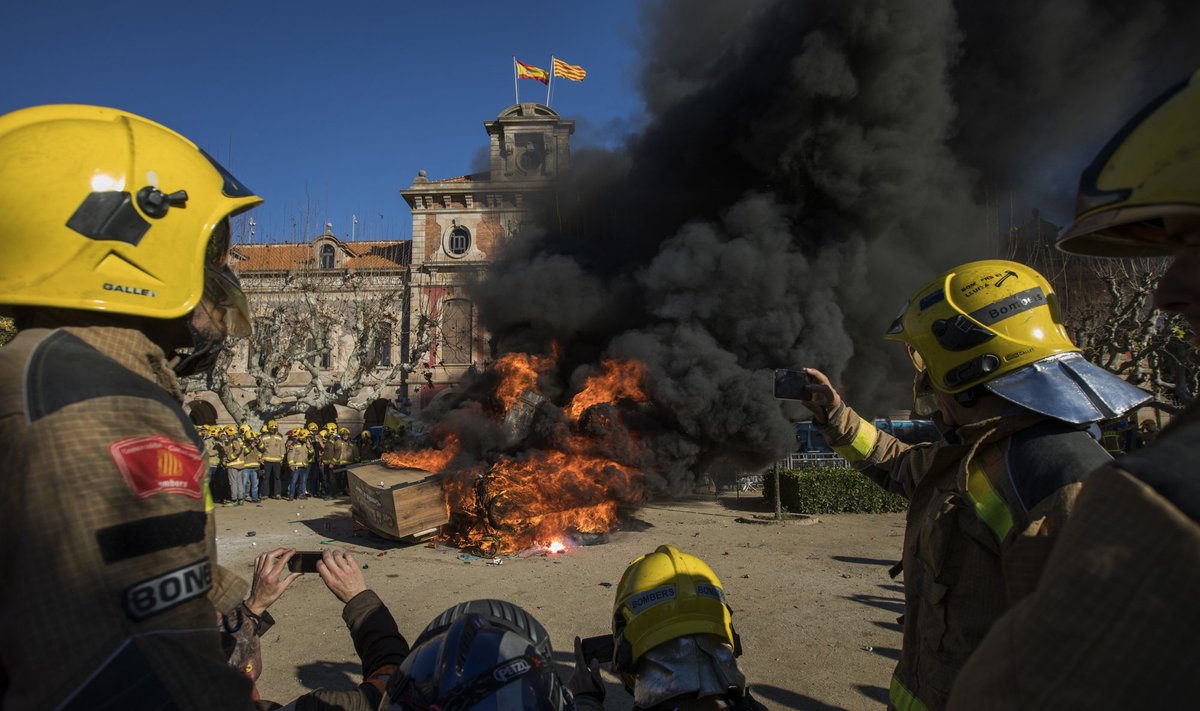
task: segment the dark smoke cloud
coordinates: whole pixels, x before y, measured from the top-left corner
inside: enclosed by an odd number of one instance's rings
[[[1013,189],[1018,203],[1040,207],[1063,220],[1070,218],[1078,175],[1108,139],[1136,109],[1200,66],[1200,52],[1190,30],[1200,21],[1200,4],[1189,2],[1115,2],[1111,0],[1015,0],[1011,2],[960,2],[958,8],[962,40],[960,56],[951,73],[960,115],[952,145],[963,161],[977,168],[999,195]]]
[[[769,368],[811,365],[824,369],[864,414],[907,405],[911,369],[899,348],[880,337],[912,291],[942,268],[985,255],[988,193],[1021,188],[1036,202],[1068,195],[1089,151],[1168,76],[1184,76],[1200,52],[1166,37],[1177,16],[1168,3],[1125,4],[1092,1],[990,3],[937,0],[855,0],[724,2],[665,0],[644,6],[641,81],[649,116],[622,151],[580,150],[540,228],[515,241],[473,293],[499,351],[547,352],[552,342],[562,348],[560,380],[569,389],[603,357],[634,357],[648,364],[651,396],[662,415],[652,445],[668,490],[683,491],[697,471],[720,457],[759,467],[795,445],[788,419],[805,413],[771,397]]]

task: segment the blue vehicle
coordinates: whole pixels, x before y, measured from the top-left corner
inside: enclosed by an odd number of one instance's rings
[[[905,443],[912,444],[937,441],[942,438],[932,420],[878,418],[871,421],[878,430],[888,433]],[[796,453],[833,453],[832,447],[825,441],[814,423],[810,421],[793,422],[797,443]]]

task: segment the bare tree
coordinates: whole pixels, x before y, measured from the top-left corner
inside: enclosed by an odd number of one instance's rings
[[[258,425],[267,420],[337,404],[361,410],[417,368],[422,356],[430,351],[438,335],[437,322],[421,314],[415,320],[415,329],[395,348],[395,341],[404,331],[403,305],[410,273],[396,270],[364,271],[302,269],[267,277],[257,277],[246,287],[254,323],[254,335],[224,353],[210,375],[189,380],[188,391],[213,391],[235,420]]]
[[[1170,262],[1169,258],[1124,260],[1090,259],[1086,263],[1098,287],[1085,298],[1076,298],[1064,315],[1076,343],[1084,349],[1087,358],[1153,394],[1154,398],[1148,405],[1173,414],[1179,412],[1195,400],[1200,386],[1200,356],[1186,322],[1180,315],[1155,310],[1152,299],[1154,290]]]

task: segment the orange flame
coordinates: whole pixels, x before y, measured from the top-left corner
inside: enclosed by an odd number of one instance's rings
[[[643,388],[643,384],[646,374],[646,366],[639,361],[609,359],[601,362],[601,371],[587,378],[583,388],[571,401],[565,409],[573,420],[577,420],[587,408],[600,403],[616,402],[621,399],[628,399],[644,403],[648,398]]]
[[[572,451],[531,450],[516,458],[502,457],[492,466],[487,484],[488,500],[485,504],[490,522],[500,531],[499,552],[508,553],[561,537],[564,532],[600,533],[612,530],[618,524],[618,506],[623,505],[640,505],[644,497],[643,475],[640,470],[585,451],[589,442],[582,437],[572,436],[567,448]]]
[[[489,467],[484,461],[464,467],[462,459],[454,460],[462,444],[456,434],[442,434],[439,448],[410,452],[392,452],[381,455],[386,467],[414,467],[445,473],[441,482],[451,523],[443,529],[443,538],[455,546],[477,549],[485,555],[512,553],[531,547],[546,547],[550,553],[567,550],[562,538],[567,532],[604,533],[617,527],[619,507],[642,505],[645,495],[643,470],[628,462],[643,460],[639,442],[623,429],[618,416],[613,414],[599,433],[569,432],[553,443],[554,449],[530,449],[514,454],[498,455]],[[638,361],[606,360],[565,409],[574,422],[592,405],[624,399],[647,400],[643,385],[646,367]],[[538,377],[555,366],[556,355],[538,356],[517,353],[504,356],[495,365],[502,378],[494,397],[509,408],[526,392],[536,389]],[[620,451],[621,462],[599,451]]]
[[[440,448],[411,451],[384,452],[380,456],[384,465],[390,468],[416,468],[434,472],[442,472],[449,462],[458,452],[460,448],[459,438],[453,434],[447,434]]]
[[[517,399],[528,390],[535,390],[539,376],[554,367],[557,359],[556,352],[546,357],[521,353],[510,353],[501,357],[493,366],[502,378],[495,396],[505,410],[513,406]]]

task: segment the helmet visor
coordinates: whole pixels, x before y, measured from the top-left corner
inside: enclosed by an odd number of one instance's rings
[[[215,227],[208,243],[206,254],[203,299],[214,321],[220,322],[229,336],[242,339],[251,335],[252,329],[247,301],[237,277],[228,266],[231,230],[228,216]]]

